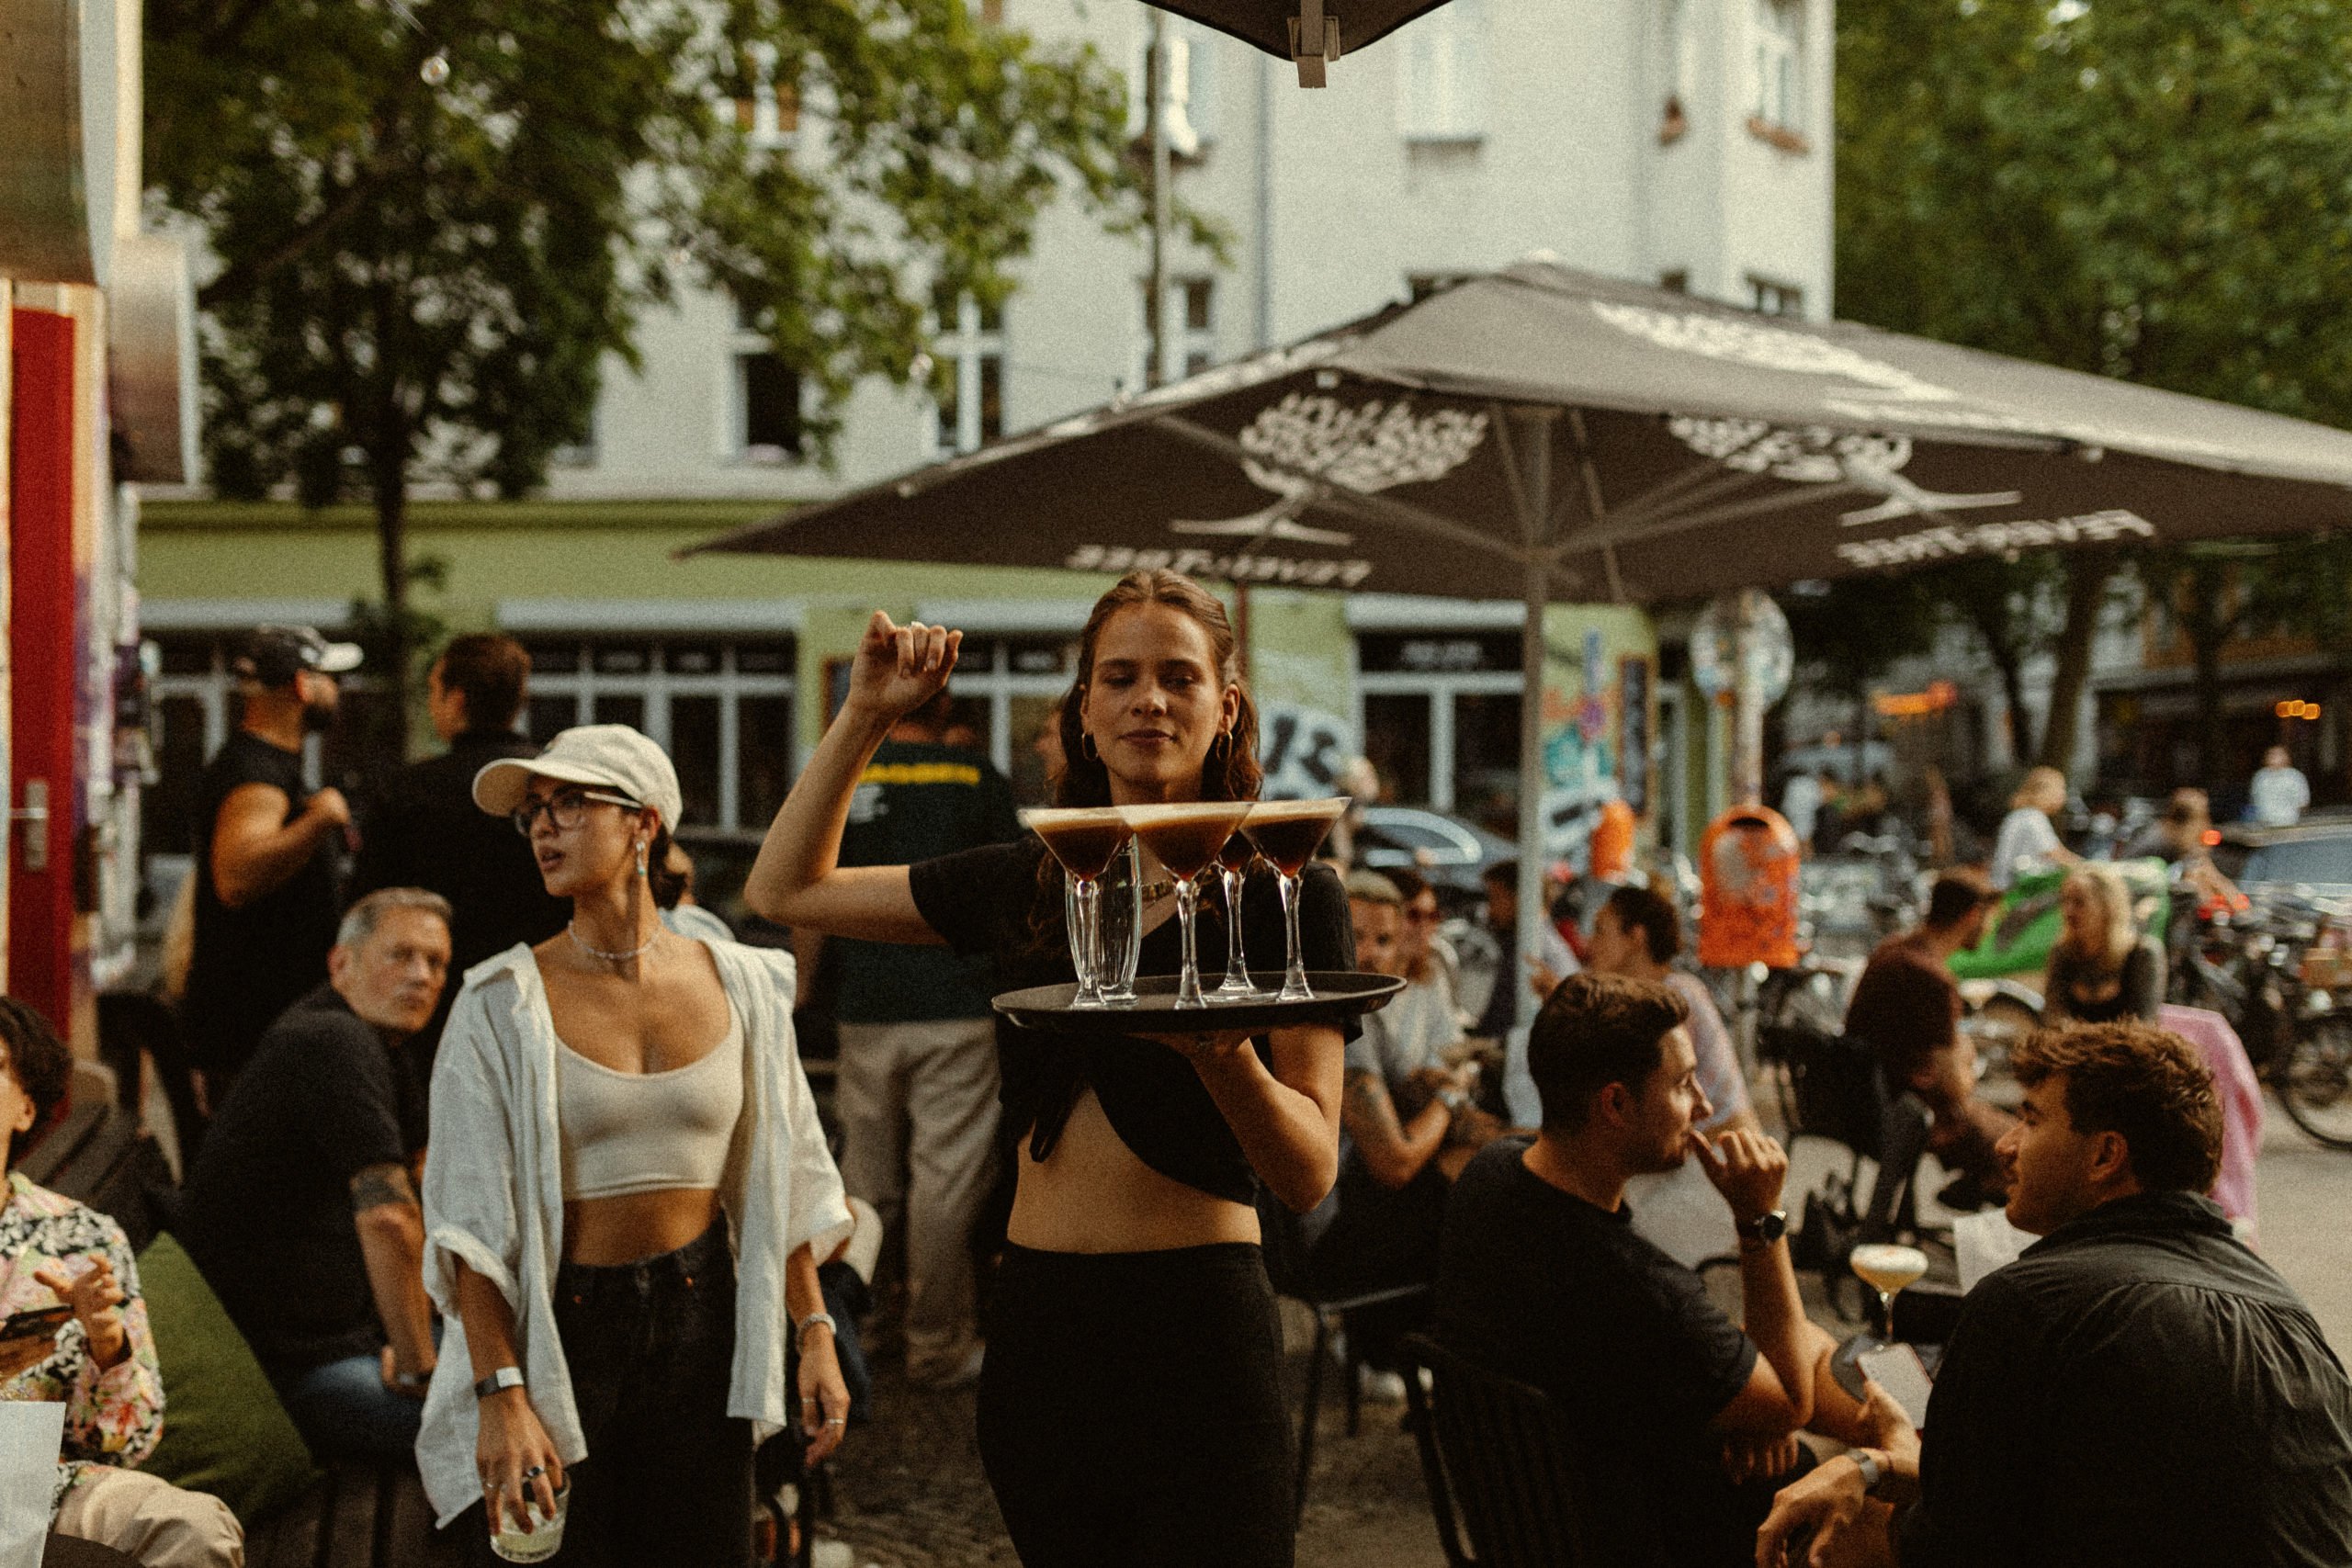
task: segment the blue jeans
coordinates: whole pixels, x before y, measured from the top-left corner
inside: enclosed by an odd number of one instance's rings
[[[314,1454],[400,1458],[412,1456],[421,1420],[423,1401],[393,1393],[383,1385],[379,1354],[370,1352],[326,1363],[278,1381],[278,1393],[288,1413]]]

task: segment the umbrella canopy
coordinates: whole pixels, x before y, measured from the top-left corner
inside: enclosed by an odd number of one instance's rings
[[[2316,530],[2352,522],[2352,435],[2331,428],[1858,326],[1772,318],[1535,261],[713,540],[697,548],[1119,571],[1154,566],[1235,582],[1525,600],[1529,691],[1541,689],[1541,605],[1553,597],[1650,602],[2032,548]],[[1522,919],[1533,919],[1544,832],[1538,703],[1522,703]]]
[[[1504,272],[716,539],[701,548],[1116,570],[1148,563],[1231,581],[1490,598],[1521,596],[1533,569],[1552,595],[1645,602],[2053,546],[2312,531],[2352,521],[2352,433],[1863,327],[1771,318],[1539,263]]]
[[[1157,7],[1215,28],[1282,59],[1298,62],[1301,86],[1325,86],[1325,67],[1346,51],[1360,51],[1410,20],[1444,4],[1443,0],[1162,0]]]

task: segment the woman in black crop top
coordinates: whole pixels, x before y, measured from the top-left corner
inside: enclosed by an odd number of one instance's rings
[[[1279,1380],[1280,1332],[1258,1245],[1257,1189],[1302,1213],[1327,1194],[1336,1176],[1343,1031],[1315,1025],[1252,1040],[1232,1034],[1074,1043],[1000,1031],[1003,1112],[1021,1144],[1009,1246],[992,1293],[979,1406],[980,1449],[1011,1536],[1028,1568],[1198,1563],[1276,1568],[1293,1562],[1291,1460]],[[877,612],[856,655],[849,697],[778,814],[744,889],[751,907],[781,923],[873,941],[942,943],[992,958],[1001,988],[1070,979],[1060,872],[1033,838],[910,866],[840,868],[836,857],[852,791],[883,734],[947,681],[961,634],[918,625],[899,628]],[[1130,573],[1096,604],[1081,639],[1076,682],[1061,705],[1062,803],[1100,806],[1256,796],[1255,713],[1237,671],[1232,632],[1220,602],[1186,578],[1163,571]],[[1306,876],[1301,927],[1308,968],[1353,967],[1345,896],[1327,867]],[[1284,950],[1272,881],[1251,878],[1238,916],[1254,963],[1272,968]],[[1142,973],[1177,969],[1171,895],[1148,886]]]

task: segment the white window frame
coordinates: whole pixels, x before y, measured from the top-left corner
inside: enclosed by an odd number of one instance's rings
[[[1805,101],[1804,74],[1805,16],[1804,0],[1754,0],[1753,115],[1765,125],[1801,133],[1804,130]]]
[[[726,453],[731,460],[741,463],[782,467],[798,466],[807,460],[808,444],[804,436],[802,452],[796,453],[788,447],[750,444],[747,440],[749,362],[755,357],[775,354],[775,345],[764,334],[744,324],[740,305],[730,298],[727,302],[734,316],[729,341],[729,422],[726,435]],[[801,390],[803,429],[807,416],[808,392],[804,384]]]
[[[1425,15],[1399,33],[1397,95],[1398,130],[1408,143],[1477,143],[1487,136],[1491,80],[1485,0],[1453,0]]]
[[[1804,318],[1804,289],[1800,286],[1750,273],[1747,278],[1751,295],[1750,308],[1758,313],[1801,320]]]
[[[644,701],[643,732],[667,750],[671,743],[671,701],[677,696],[709,695],[718,698],[718,821],[686,823],[687,829],[738,833],[762,831],[766,822],[742,822],[741,818],[739,698],[758,696],[788,698],[797,707],[799,645],[795,640],[794,669],[779,672],[744,673],[737,669],[738,638],[723,637],[680,639],[719,643],[720,660],[717,671],[691,673],[673,672],[669,668],[669,637],[629,637],[646,643],[652,651],[651,668],[638,673],[600,672],[594,668],[596,649],[612,640],[611,634],[532,631],[517,634],[538,645],[578,642],[579,665],[572,672],[533,672],[529,682],[531,701],[569,697],[574,704],[571,724],[589,723],[598,695],[634,696]],[[788,770],[796,778],[799,766],[797,733],[800,715],[793,715],[794,750]]]
[[[1219,300],[1214,274],[1192,274],[1169,276],[1164,283],[1166,320],[1171,335],[1170,377],[1177,381],[1219,363],[1218,321]],[[1149,304],[1148,277],[1137,279],[1136,297],[1138,304],[1136,333],[1130,358],[1130,389],[1140,391],[1150,384],[1151,322],[1148,318]],[[1190,327],[1187,309],[1189,289],[1198,285],[1209,290],[1208,323],[1204,327]],[[1195,359],[1202,361],[1197,369],[1193,367]]]
[[[983,330],[978,304],[969,294],[957,299],[957,320],[951,325],[942,321],[933,321],[938,330],[933,344],[934,357],[955,381],[956,429],[951,441],[940,428],[940,407],[935,400],[926,400],[929,449],[943,457],[975,451],[988,440],[982,422],[983,361],[996,361],[1000,400],[1009,396],[1006,341],[1002,311],[995,327]]]
[[[1513,671],[1398,671],[1360,672],[1356,679],[1353,720],[1357,735],[1366,734],[1365,698],[1377,694],[1410,694],[1426,696],[1429,703],[1429,808],[1449,814],[1455,810],[1455,701],[1461,696],[1523,694],[1523,672]]]
[[[773,152],[791,149],[797,143],[797,105],[787,117],[776,81],[777,52],[774,45],[763,41],[751,43],[745,51],[752,68],[752,96],[748,100],[735,100],[737,122],[744,130],[749,147],[755,151]],[[741,125],[748,106],[750,125]]]
[[[1197,158],[1216,141],[1220,118],[1217,87],[1217,54],[1222,46],[1217,32],[1187,19],[1170,17],[1167,23],[1170,59],[1169,89],[1170,149],[1174,157]],[[1127,78],[1129,134],[1138,139],[1149,135],[1148,61],[1152,29],[1149,16],[1139,8]]]

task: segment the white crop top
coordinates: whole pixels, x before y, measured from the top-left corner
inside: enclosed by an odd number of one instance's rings
[[[600,1065],[563,1044],[558,1053],[557,1094],[563,1198],[568,1201],[665,1190],[717,1190],[721,1186],[729,1152],[744,1103],[743,1024],[731,1007],[729,1029],[717,1048],[684,1067],[649,1074],[623,1073]]]

